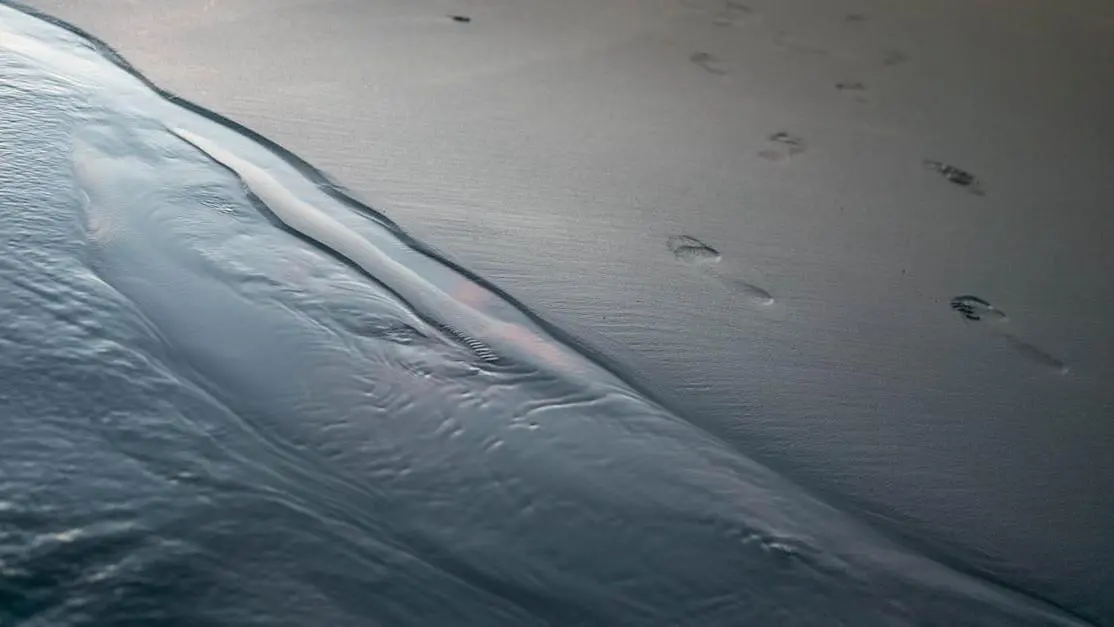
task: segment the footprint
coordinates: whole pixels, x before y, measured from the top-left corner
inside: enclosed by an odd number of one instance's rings
[[[1051,370],[1061,375],[1067,374],[1069,368],[1065,363],[1039,347],[1036,346],[1011,334],[1003,334],[1003,338],[1012,349],[1024,357],[1035,363]]]
[[[836,90],[850,94],[856,94],[854,98],[856,102],[866,104],[871,101],[864,95],[867,90],[865,83],[857,81],[844,81],[835,83]]]
[[[954,297],[950,304],[951,308],[962,316],[966,322],[990,322],[996,335],[1002,338],[1013,351],[1032,362],[1062,375],[1068,372],[1069,368],[1065,363],[1041,348],[1019,337],[1008,329],[1009,319],[1004,312],[980,297],[969,295]]]
[[[796,155],[803,153],[807,148],[806,142],[800,137],[784,131],[779,131],[769,136],[767,141],[772,145],[767,148],[759,151],[758,155],[768,160],[776,162],[786,162]]]
[[[722,273],[714,272],[712,274],[718,279],[736,292],[756,305],[763,306],[768,306],[773,304],[775,300],[771,294],[767,290],[739,278],[728,276]]]
[[[693,9],[711,18],[713,24],[719,26],[736,26],[748,21],[754,14],[753,9],[738,0],[682,0],[681,4],[688,8]]]
[[[870,17],[868,15],[861,13],[850,13],[845,16],[845,21],[851,23],[859,23],[867,21]]]
[[[693,237],[686,235],[675,235],[667,238],[667,247],[679,261],[700,268],[755,304],[765,306],[774,303],[774,298],[767,290],[734,276],[730,270],[722,267],[722,254],[716,249]]]
[[[720,252],[695,238],[685,235],[675,235],[667,238],[667,246],[677,259],[684,262],[697,265],[712,265],[721,261],[722,257]]]
[[[984,197],[985,193],[981,180],[974,175],[966,171],[951,165],[938,161],[927,159],[923,161],[925,167],[938,173],[951,183],[965,188],[973,194]]]
[[[744,22],[752,16],[753,10],[748,6],[741,3],[736,0],[726,0],[723,7],[717,13],[712,22],[719,26],[731,26],[740,24]]]
[[[1005,313],[995,307],[985,300],[973,295],[964,295],[956,297],[951,300],[951,308],[959,313],[966,319],[970,321],[980,321],[984,320],[993,321],[1005,321],[1007,318]]]
[[[689,57],[690,61],[700,67],[708,73],[716,75],[727,75],[729,72],[725,65],[721,60],[706,52],[695,52]]]

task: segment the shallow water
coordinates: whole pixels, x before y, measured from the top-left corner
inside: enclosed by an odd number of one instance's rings
[[[696,428],[627,381],[623,375],[483,281],[435,256],[377,213],[351,200],[294,156],[191,105],[161,94],[99,45],[75,33],[0,5],[0,177],[3,382],[0,411],[5,420],[0,462],[0,625],[371,625],[812,625],[1048,625],[1081,623],[1039,601],[957,572],[891,542]]]

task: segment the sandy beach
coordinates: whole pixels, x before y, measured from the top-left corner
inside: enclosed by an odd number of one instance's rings
[[[510,293],[540,315],[623,365],[664,404],[703,430],[896,540],[955,568],[1031,595],[1101,626],[1114,621],[1114,282],[1114,217],[1114,8],[1098,0],[979,2],[625,0],[552,2],[499,0],[200,0],[194,1],[28,0],[26,4],[72,23],[107,42],[155,83],[264,135],[314,165],[421,241]]]

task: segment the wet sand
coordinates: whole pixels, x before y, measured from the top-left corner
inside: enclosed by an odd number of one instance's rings
[[[1107,207],[1114,194],[1114,90],[1110,89],[1114,12],[1100,3],[943,2],[901,7],[885,3],[581,2],[313,2],[242,0],[187,3],[38,0],[30,2],[107,40],[157,83],[247,125],[315,164],[419,237],[627,365],[689,419],[821,495],[955,565],[982,572],[1099,621],[1113,615],[1113,456],[1114,295],[1105,277],[1114,267]],[[972,317],[952,303],[972,295],[1005,315]]]

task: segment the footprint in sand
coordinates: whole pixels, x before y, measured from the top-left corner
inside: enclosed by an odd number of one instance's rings
[[[948,181],[958,186],[966,188],[969,192],[975,195],[982,196],[986,195],[981,180],[974,175],[957,167],[938,161],[926,159],[922,162],[926,168],[939,174]]]
[[[712,55],[706,52],[696,52],[689,56],[690,61],[698,66],[708,73],[716,75],[727,75],[729,71],[723,61]]]
[[[731,26],[738,25],[746,21],[752,17],[754,13],[753,9],[735,0],[726,0],[723,5],[715,14],[713,23],[718,26]]]
[[[854,95],[855,100],[860,103],[868,103],[869,99],[865,95],[867,88],[864,83],[857,81],[842,81],[834,84],[838,91],[852,95]]]
[[[980,297],[969,295],[954,297],[950,304],[951,308],[962,316],[965,321],[988,324],[988,328],[1004,340],[1012,350],[1032,362],[1060,374],[1066,374],[1069,369],[1066,364],[1046,351],[1021,338],[1009,329],[1009,318],[1004,312]]]
[[[775,300],[767,290],[734,276],[732,271],[724,267],[722,263],[722,254],[716,249],[693,237],[686,235],[675,235],[667,238],[667,246],[677,260],[700,269],[722,282],[757,305],[771,305]]]
[[[688,8],[699,12],[711,18],[713,24],[717,26],[738,26],[751,19],[754,15],[753,9],[738,0],[682,0],[681,4]]]
[[[804,152],[807,148],[806,142],[800,137],[785,131],[779,131],[769,136],[767,140],[769,147],[758,152],[759,156],[770,161],[783,163]]]
[[[1005,313],[998,309],[988,302],[976,296],[968,295],[964,295],[952,299],[951,304],[951,308],[956,311],[968,321],[981,321],[985,320],[998,322],[1007,320]]]

